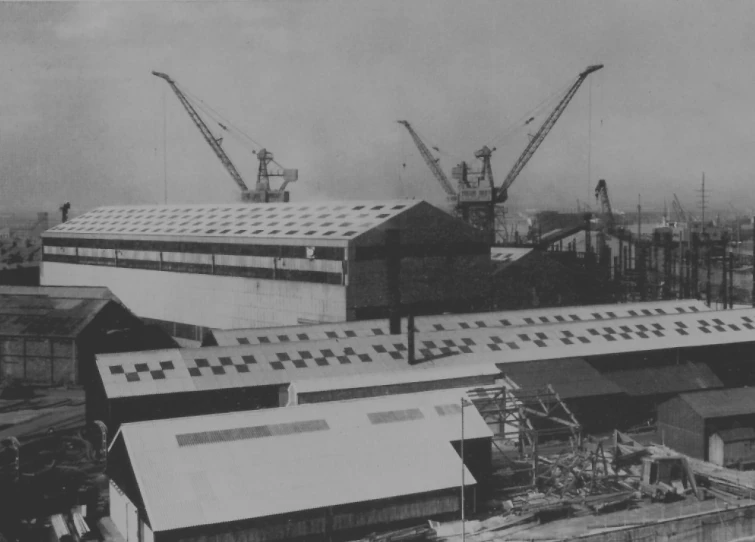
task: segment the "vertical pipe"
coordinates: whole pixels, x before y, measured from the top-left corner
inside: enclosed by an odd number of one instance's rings
[[[409,313],[407,317],[407,335],[408,359],[409,365],[413,365],[415,362],[415,335],[414,318],[413,314]]]
[[[729,296],[728,294],[729,301],[729,308],[733,310],[734,290],[733,278],[734,259],[734,255],[733,251],[729,251]]]
[[[723,308],[726,309],[727,307],[727,272],[727,263],[726,244],[725,241],[723,245],[722,268],[722,275],[721,290],[721,294],[723,298]]]
[[[711,274],[711,261],[710,246],[708,243],[706,251],[706,301],[709,308],[712,302]]]
[[[389,328],[391,334],[401,334],[401,303],[400,280],[400,268],[401,264],[400,253],[400,230],[396,229],[390,229],[386,231],[386,260],[387,282],[389,306]]]

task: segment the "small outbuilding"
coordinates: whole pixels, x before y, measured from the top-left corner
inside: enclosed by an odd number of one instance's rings
[[[747,459],[750,453],[745,441],[751,444],[753,440],[747,435],[752,435],[755,428],[755,388],[735,388],[683,393],[661,404],[658,409],[658,425],[659,437],[664,444],[686,455],[724,465]]]
[[[46,286],[42,287],[0,286],[0,383],[14,381],[37,385],[76,385],[85,383],[94,374],[95,355],[99,353],[165,347],[176,344],[159,331],[146,326],[117,299],[106,287],[66,287]]]

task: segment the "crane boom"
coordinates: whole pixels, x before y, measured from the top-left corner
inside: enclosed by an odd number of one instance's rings
[[[424,160],[448,196],[456,197],[457,195],[456,191],[453,186],[435,160],[427,147],[408,122],[404,120],[401,120],[397,122],[406,127],[413,140]]]
[[[686,223],[688,219],[684,210],[676,194],[674,194],[674,198],[672,202],[672,206],[676,215],[676,217],[679,222]]]
[[[183,93],[174,82],[167,74],[153,71],[152,74],[165,80],[170,86],[176,95],[194,123],[200,131],[207,142],[233,179],[243,192],[247,193],[249,189],[239,173],[210,130]]]
[[[578,78],[545,121],[531,140],[512,168],[495,194],[495,203],[504,203],[508,198],[507,191],[521,172],[562,114],[585,79],[592,73],[601,69],[604,65],[591,65],[579,74]]]
[[[608,193],[606,180],[600,179],[595,189],[595,196],[601,205],[602,211],[605,216],[606,227],[609,233],[614,233],[615,227],[615,218],[613,214]]]

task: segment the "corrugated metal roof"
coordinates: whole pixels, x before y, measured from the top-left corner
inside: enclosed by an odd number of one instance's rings
[[[491,259],[495,262],[506,264],[510,264],[524,257],[534,250],[533,248],[513,247],[491,247]]]
[[[446,367],[437,367],[422,369],[363,374],[324,378],[315,378],[295,381],[290,385],[299,393],[334,390],[364,388],[368,387],[420,382],[427,382],[481,376],[500,376],[502,371],[494,364],[475,364]]]
[[[639,303],[548,308],[527,310],[424,316],[415,318],[415,327],[419,333],[427,332],[487,328],[512,327],[600,320],[671,314],[681,314],[708,311],[708,307],[700,300],[674,300]],[[386,319],[297,326],[285,326],[211,331],[219,346],[280,343],[388,335],[390,330]]]
[[[34,296],[60,298],[75,299],[117,299],[108,288],[104,287],[66,286],[18,286],[0,285],[0,295],[17,296]]]
[[[755,388],[730,388],[723,389],[700,391],[680,394],[679,397],[684,401],[703,418],[715,418],[755,414]]]
[[[735,428],[720,430],[716,432],[725,443],[729,443],[753,440],[755,440],[755,428],[749,427],[739,427]]]
[[[723,384],[705,363],[688,362],[678,365],[637,368],[603,372],[603,377],[612,381],[628,394],[634,396],[640,396],[686,392],[700,389],[723,388]]]
[[[301,202],[294,203],[260,204],[249,203],[239,204],[158,205],[103,207],[95,209],[52,228],[43,234],[44,238],[52,237],[103,236],[118,238],[188,237],[209,240],[220,238],[257,240],[264,239],[294,239],[349,240],[376,227],[403,212],[424,202],[417,200],[391,200],[385,201]]]
[[[412,369],[425,366],[449,366],[461,364],[503,363],[592,356],[698,346],[754,342],[755,309],[746,309],[628,318],[606,322],[582,322],[511,328],[483,328],[418,334],[416,340],[416,366],[408,366],[405,336],[378,336],[297,343],[214,347],[98,356],[97,365],[109,397],[117,397],[205,389],[286,384],[303,379]],[[173,360],[173,368],[161,370],[160,362]]]
[[[10,336],[76,338],[83,328],[114,298],[107,288],[20,287],[0,287],[0,336]]]
[[[460,483],[460,459],[448,442],[460,438],[460,415],[440,414],[433,405],[461,401],[458,392],[453,397],[434,392],[402,397],[400,401],[383,398],[126,424],[120,428],[151,525],[155,532],[257,518],[331,506],[411,495],[457,487]],[[180,445],[186,435],[224,432],[238,436],[243,428],[270,426],[309,420],[325,420],[329,429],[303,432],[289,431],[261,438],[200,439],[192,445]],[[419,409],[423,417],[389,423],[371,424],[366,414],[407,408]],[[465,439],[491,435],[490,430],[474,407],[464,409]],[[466,485],[473,485],[477,481],[465,470]],[[420,396],[433,395],[429,400]]]
[[[595,369],[583,359],[575,358],[568,359],[548,360],[532,363],[528,362],[514,363],[501,365],[504,374],[521,388],[541,388],[550,384],[562,399],[580,398],[584,397],[619,394],[624,392],[611,380],[605,378]]]

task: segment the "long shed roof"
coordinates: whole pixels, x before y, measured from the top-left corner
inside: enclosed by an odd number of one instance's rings
[[[449,443],[460,438],[460,394],[431,393],[381,398],[126,424],[121,427],[113,445],[122,436],[151,526],[155,532],[265,517],[306,510],[425,493],[459,486],[459,458]],[[464,409],[465,438],[491,437],[490,430],[474,407],[468,407]],[[466,485],[476,484],[472,475],[465,470]]]
[[[584,359],[576,358],[566,358],[568,359],[544,360],[536,363],[522,362],[502,365],[504,374],[521,388],[541,388],[548,384],[552,385],[561,398],[566,399],[619,394],[623,393],[622,389],[610,380],[604,377],[588,363]]]
[[[642,396],[686,392],[700,389],[721,388],[725,386],[706,364],[697,362],[687,362],[679,365],[644,367],[602,372],[603,377],[613,382],[631,396]]]
[[[397,370],[413,370],[417,367],[481,363],[507,363],[576,357],[582,357],[711,345],[754,342],[755,309],[743,309],[627,318],[608,322],[584,321],[527,327],[466,329],[418,334],[416,338],[416,366],[410,366],[407,361],[406,336],[391,335],[294,343],[213,347],[102,355],[98,356],[97,365],[109,398],[139,395],[291,383],[295,380]]]
[[[708,311],[708,307],[700,300],[674,300],[624,304],[563,307],[554,307],[539,309],[425,316],[415,318],[415,328],[419,332],[448,331],[470,329],[527,326],[597,320],[610,320],[621,318],[670,314],[681,314]],[[223,346],[251,344],[263,344],[389,335],[388,322],[384,319],[296,326],[285,326],[211,331],[218,345]]]
[[[300,202],[295,203],[261,204],[250,203],[238,204],[154,205],[100,207],[47,230],[42,237],[71,237],[154,238],[195,238],[206,241],[220,238],[246,240],[275,239],[319,239],[348,241],[382,224],[401,213],[424,202],[417,200],[390,200],[386,201]]]
[[[74,338],[92,321],[107,304],[116,299],[107,288],[63,287],[30,287],[0,286],[0,336]]]
[[[683,393],[678,396],[702,417],[706,419],[755,414],[755,388],[730,388]]]

